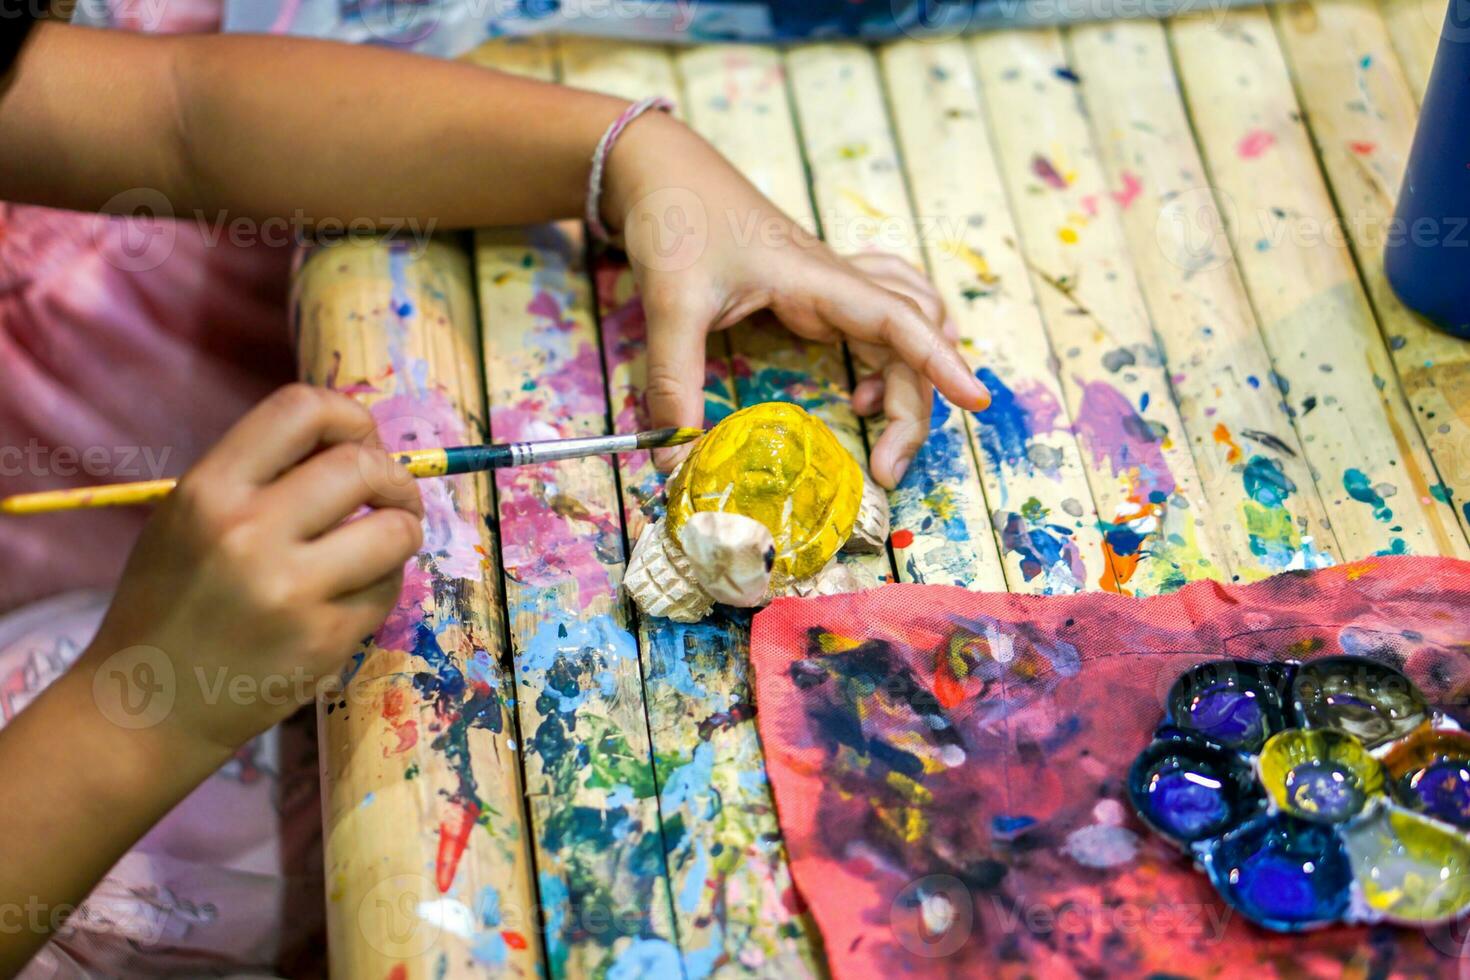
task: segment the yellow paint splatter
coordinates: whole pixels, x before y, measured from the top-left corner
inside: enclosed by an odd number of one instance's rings
[[[1058,236],[1063,243],[1070,244],[1076,244],[1079,239],[1077,231],[1070,227],[1064,227],[1058,230]]]
[[[818,639],[819,645],[823,652],[828,653],[842,652],[854,649],[859,645],[859,641],[853,638],[842,636],[828,632],[822,632]]]
[[[990,286],[999,282],[999,277],[994,274],[982,253],[962,242],[952,242],[951,247],[956,255],[969,265],[983,285]]]
[[[886,219],[889,215],[873,205],[859,194],[851,190],[843,188],[841,194],[855,205],[869,217],[879,219]]]

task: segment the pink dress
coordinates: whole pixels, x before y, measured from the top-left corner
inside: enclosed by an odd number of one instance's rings
[[[171,227],[172,244],[161,253],[139,252],[138,242],[158,230],[135,221],[0,203],[0,494],[178,474],[265,393],[293,377],[286,303],[290,249],[209,244],[203,230],[188,222]],[[285,725],[254,741],[173,811],[124,857],[22,975],[29,978],[247,974],[271,973],[317,944],[322,909],[317,786],[310,718],[302,725]],[[0,521],[0,725],[7,722],[73,661],[96,629],[111,587],[147,514],[142,510],[122,509]],[[162,23],[115,25],[163,30],[217,29],[218,0],[189,0],[164,6]]]

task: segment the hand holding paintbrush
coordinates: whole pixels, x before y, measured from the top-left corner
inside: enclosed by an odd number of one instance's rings
[[[668,428],[638,433],[531,442],[422,449],[392,454],[414,478],[419,479],[585,457],[678,446],[699,438],[704,433],[698,428]],[[178,481],[170,478],[148,481],[23,494],[0,498],[0,513],[23,515],[102,507],[153,504],[174,491]]]

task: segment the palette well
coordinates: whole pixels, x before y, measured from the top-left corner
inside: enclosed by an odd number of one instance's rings
[[[1293,932],[1340,922],[1390,922],[1409,926],[1449,922],[1470,909],[1470,739],[1453,719],[1431,707],[1416,686],[1394,667],[1367,657],[1349,655],[1265,664],[1234,659],[1203,662],[1179,676],[1166,697],[1166,717],[1129,770],[1128,791],[1138,814],[1153,830],[1190,853],[1222,897],[1245,917],[1271,930]]]

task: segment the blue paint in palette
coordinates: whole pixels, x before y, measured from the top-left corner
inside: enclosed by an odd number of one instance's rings
[[[1181,728],[1197,732],[1228,747],[1254,751],[1259,749],[1269,735],[1284,727],[1282,692],[1287,680],[1277,667],[1240,661],[1211,661],[1197,666],[1181,675],[1170,689],[1167,701],[1170,719]]]
[[[1246,759],[1204,739],[1182,733],[1176,737],[1158,739],[1136,759],[1129,773],[1128,789],[1136,810],[1160,833],[1183,845],[1218,835],[1264,807],[1264,799]]]
[[[1280,814],[1259,818],[1217,841],[1203,859],[1215,887],[1231,905],[1253,920],[1279,931],[1298,931],[1338,920],[1348,911],[1352,878],[1348,857],[1341,841],[1332,829]]]

